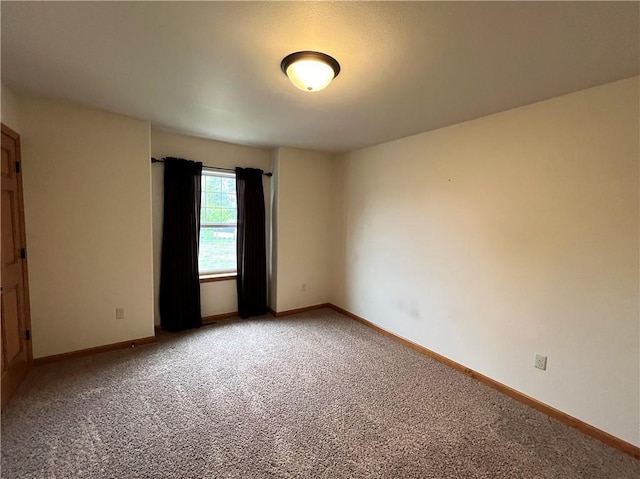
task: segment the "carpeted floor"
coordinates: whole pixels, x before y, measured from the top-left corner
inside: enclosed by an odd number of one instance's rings
[[[328,309],[280,319],[235,320],[180,334],[163,334],[157,344],[35,367],[2,414],[2,478],[9,478],[362,478],[616,478],[640,478],[639,462],[353,321]]]

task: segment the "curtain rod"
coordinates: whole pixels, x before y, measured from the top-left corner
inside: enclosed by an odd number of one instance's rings
[[[216,170],[225,171],[235,172],[235,169],[229,168],[217,167],[203,166],[203,168]],[[157,159],[152,157],[151,159],[151,163],[164,163],[164,159]],[[265,176],[272,177],[272,173],[270,172],[263,172],[264,177]]]

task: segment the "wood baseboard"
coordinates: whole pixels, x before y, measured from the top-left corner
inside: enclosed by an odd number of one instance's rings
[[[329,304],[328,307],[370,328],[395,340],[464,374],[494,389],[555,419],[631,456],[640,460],[640,447],[636,446],[550,406],[522,393],[491,378],[475,371],[442,355],[384,329],[367,320],[333,304]]]
[[[69,359],[93,355],[95,354],[107,352],[119,349],[124,349],[151,343],[156,342],[156,336],[150,336],[143,338],[135,339],[106,345],[63,353],[34,359],[34,366],[37,366]]]
[[[234,318],[238,317],[238,311],[224,313],[203,317],[202,316],[202,321],[203,325],[212,324],[222,320]]]
[[[232,312],[224,313],[214,315],[206,316],[201,318],[202,320],[202,325],[208,325],[217,323],[219,321],[227,319],[235,318],[238,316],[237,311]],[[163,331],[161,325],[157,324],[154,327],[156,335]]]
[[[269,312],[276,317],[281,317],[301,313],[319,309],[327,308],[331,307],[330,303],[323,303],[306,307],[289,310],[277,312],[269,308]]]

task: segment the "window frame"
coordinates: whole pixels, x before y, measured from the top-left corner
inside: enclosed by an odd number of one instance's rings
[[[202,215],[204,208],[203,194],[205,193],[204,180],[206,176],[226,178],[231,178],[236,179],[236,174],[232,172],[221,171],[216,169],[203,167],[201,178],[201,194],[200,230],[199,237],[203,228],[226,228],[233,227],[236,231],[235,239],[237,243],[237,228],[238,224],[236,219],[235,223],[204,223],[202,220]],[[209,271],[201,272],[199,269],[199,278],[201,283],[208,282],[231,280],[237,278],[237,251],[236,254],[236,267],[232,269]],[[200,260],[201,245],[201,241],[199,241],[198,259]],[[237,200],[236,202],[236,212],[237,210]]]

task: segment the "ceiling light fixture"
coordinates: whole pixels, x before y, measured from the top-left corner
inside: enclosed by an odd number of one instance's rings
[[[319,91],[327,87],[331,82],[340,72],[340,64],[332,57],[323,53],[312,51],[299,51],[288,55],[281,61],[281,69],[289,78],[294,85],[298,88],[305,91],[314,92]]]

